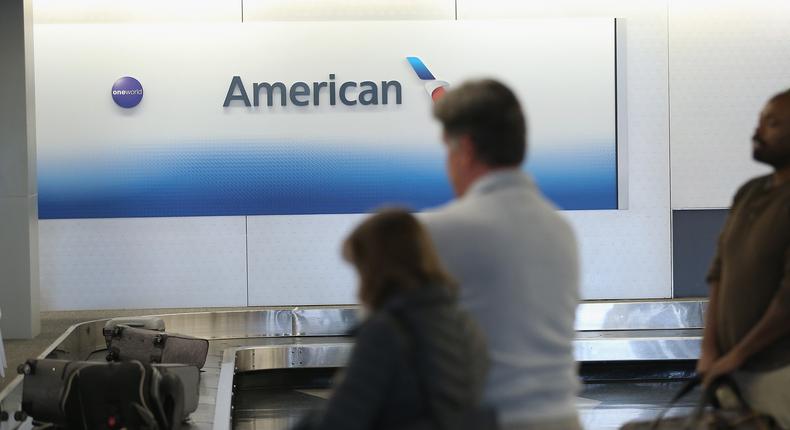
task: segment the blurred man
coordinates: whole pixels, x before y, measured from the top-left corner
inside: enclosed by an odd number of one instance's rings
[[[783,428],[790,428],[790,89],[771,98],[762,111],[753,138],[753,158],[774,168],[773,174],[750,180],[738,190],[719,240],[718,250],[707,279],[710,286],[710,301],[707,312],[702,351],[697,370],[708,384],[721,375],[733,373],[747,400],[754,409],[775,416]]]
[[[460,283],[462,305],[472,313],[487,334],[491,366],[485,396],[486,402],[497,409],[503,429],[580,429],[574,400],[579,386],[572,348],[575,314],[578,298],[578,257],[574,234],[568,224],[542,195],[532,180],[521,168],[526,152],[526,120],[515,94],[499,82],[484,80],[469,82],[447,93],[435,104],[434,115],[443,124],[443,138],[447,151],[447,172],[457,199],[435,212],[426,213],[422,217],[448,270]]]

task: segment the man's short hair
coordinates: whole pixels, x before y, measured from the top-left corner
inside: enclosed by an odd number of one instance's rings
[[[520,105],[514,93],[500,82],[489,79],[469,81],[456,88],[449,91],[434,105],[433,114],[443,125],[445,133],[451,136],[469,135],[473,144],[477,159],[491,167],[517,166],[524,161],[527,141],[526,135],[527,131],[526,121]]]

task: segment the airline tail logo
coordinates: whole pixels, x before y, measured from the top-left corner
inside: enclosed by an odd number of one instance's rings
[[[407,59],[417,75],[421,80],[426,81],[425,86],[426,90],[434,102],[440,99],[445,93],[447,88],[450,84],[444,81],[437,80],[424,64],[420,58],[416,57],[407,57]]]

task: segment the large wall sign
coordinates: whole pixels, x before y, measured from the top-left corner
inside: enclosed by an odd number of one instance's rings
[[[362,213],[385,204],[407,205],[418,210],[442,204],[452,197],[445,173],[439,126],[431,117],[432,104],[443,92],[469,78],[494,76],[512,87],[524,103],[530,126],[529,169],[545,194],[563,209],[617,209],[617,188],[614,23],[610,18],[560,21],[358,22],[171,25],[41,25],[36,28],[36,91],[39,174],[39,212],[41,218],[96,218],[113,217]]]

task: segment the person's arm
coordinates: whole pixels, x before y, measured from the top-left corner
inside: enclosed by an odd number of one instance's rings
[[[718,305],[719,283],[722,269],[721,256],[721,247],[722,239],[720,235],[717,245],[716,254],[709,269],[706,280],[709,286],[709,298],[704,320],[703,337],[701,345],[701,353],[697,363],[696,372],[701,375],[707,372],[715,361],[720,357],[720,352],[718,347],[717,338],[716,325],[718,320],[717,311]]]
[[[696,370],[699,375],[705,374],[720,357],[720,352],[718,347],[716,330],[717,318],[718,290],[719,285],[717,280],[709,283],[709,298],[705,316],[702,344],[701,345],[701,354],[697,364]]]
[[[790,334],[790,248],[785,254],[785,262],[784,275],[782,283],[763,316],[741,341],[736,344],[732,349],[713,364],[705,376],[705,381],[707,385],[721,375],[728,374],[737,370],[751,357],[773,344],[779,339]]]
[[[398,332],[382,318],[368,322],[359,332],[354,349],[343,378],[328,401],[325,409],[312,414],[304,421],[297,425],[296,429],[303,430],[362,430],[373,429],[378,418],[395,375],[394,371],[401,353],[398,341]]]

